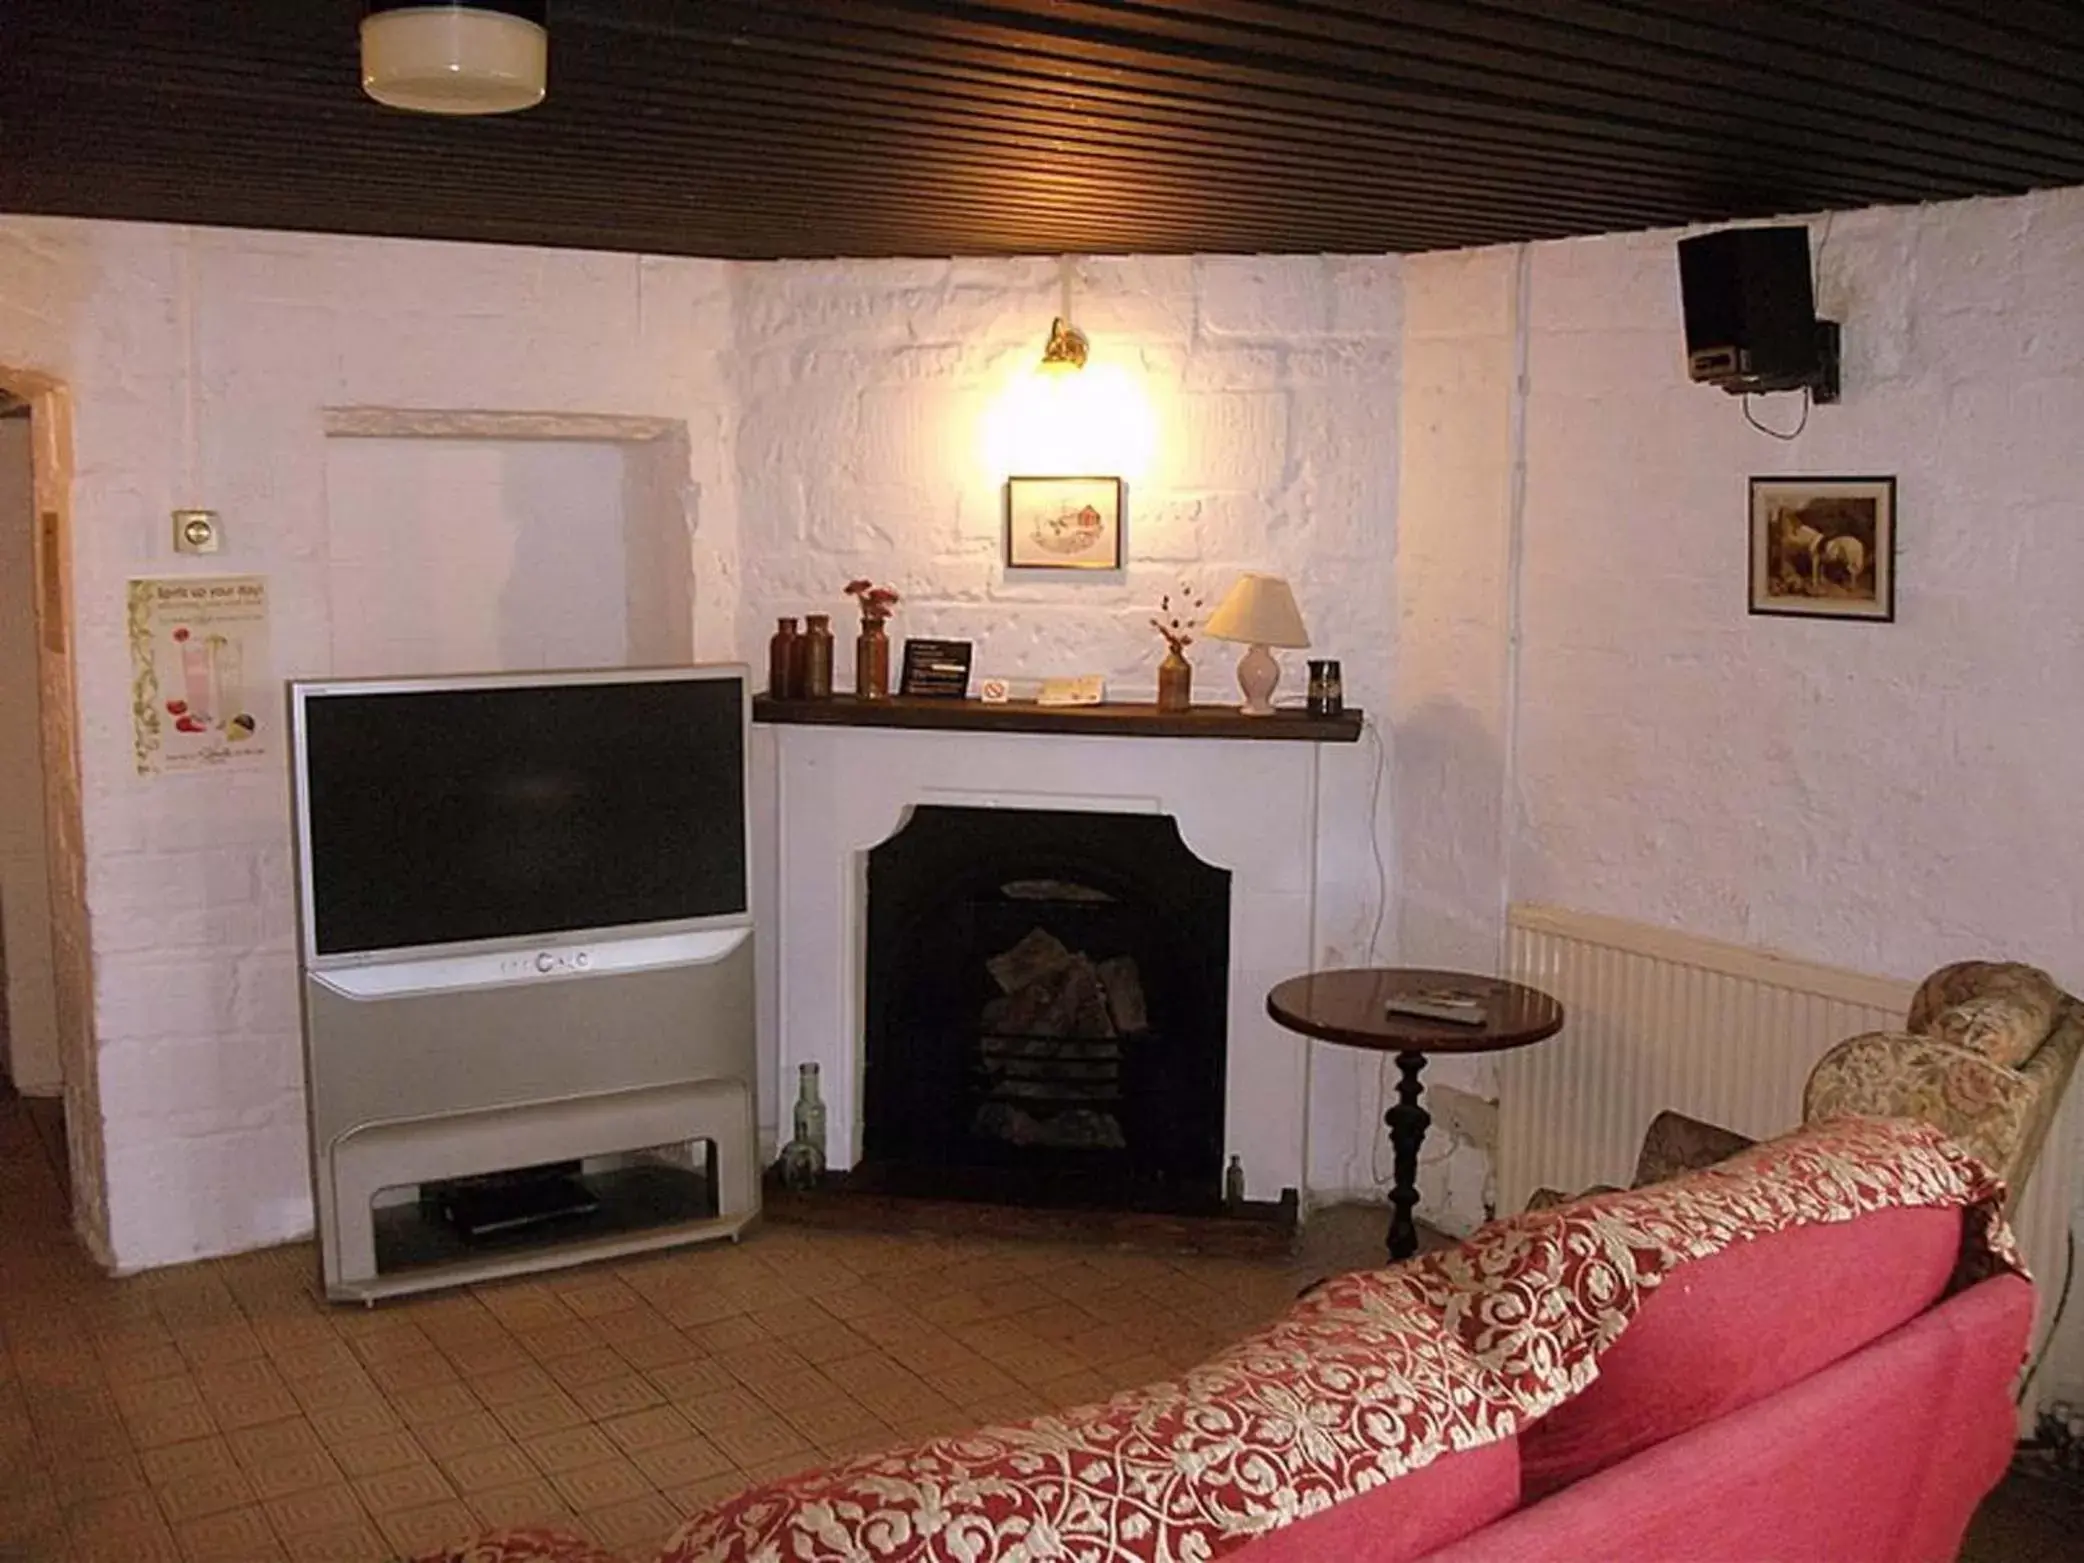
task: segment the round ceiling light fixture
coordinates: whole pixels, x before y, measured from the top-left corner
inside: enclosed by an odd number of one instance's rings
[[[470,3],[392,3],[370,0],[360,29],[363,88],[369,97],[389,106],[417,112],[446,115],[480,115],[510,112],[537,105],[546,94],[547,40],[547,0],[474,0]]]

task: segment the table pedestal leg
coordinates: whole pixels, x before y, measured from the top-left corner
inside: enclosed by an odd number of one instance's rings
[[[1384,1114],[1393,1149],[1394,1180],[1390,1195],[1392,1214],[1388,1234],[1388,1253],[1393,1262],[1412,1256],[1418,1246],[1413,1211],[1419,1199],[1416,1177],[1419,1154],[1431,1117],[1420,1104],[1423,1089],[1420,1077],[1427,1059],[1422,1052],[1404,1051],[1396,1056],[1401,1078],[1397,1088],[1398,1102]]]

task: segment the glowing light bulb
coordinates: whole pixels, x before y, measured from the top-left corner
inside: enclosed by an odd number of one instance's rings
[[[1083,369],[1064,363],[1037,365],[1031,360],[1020,363],[986,410],[983,428],[984,460],[995,481],[1011,475],[1065,476],[1117,476],[1133,482],[1147,476],[1156,445],[1156,419],[1139,375],[1095,349]]]

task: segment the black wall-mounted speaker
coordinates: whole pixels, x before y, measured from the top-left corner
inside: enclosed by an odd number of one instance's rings
[[[1836,379],[1835,328],[1816,319],[1806,226],[1731,228],[1678,241],[1680,283],[1690,378],[1738,393],[1822,387],[1827,372],[1833,399]]]

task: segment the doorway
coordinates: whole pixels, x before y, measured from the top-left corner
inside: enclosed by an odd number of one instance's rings
[[[53,926],[52,797],[47,771],[52,729],[43,705],[51,667],[46,644],[63,645],[63,595],[46,589],[59,562],[44,555],[59,544],[55,526],[45,528],[39,506],[34,403],[0,385],[0,1095],[31,1124],[61,1183],[68,1179],[57,947]],[[47,610],[60,615],[56,624],[46,624]]]

